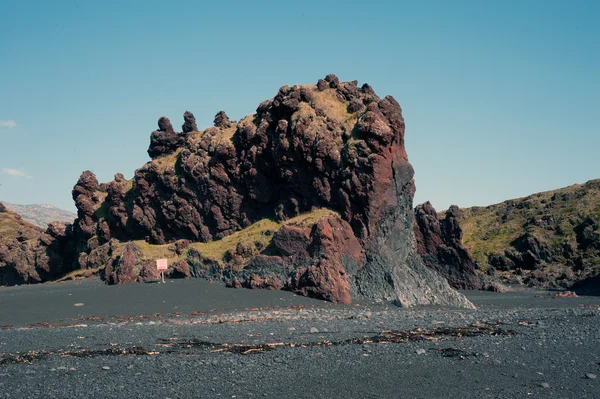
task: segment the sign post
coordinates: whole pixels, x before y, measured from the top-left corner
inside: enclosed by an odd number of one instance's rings
[[[156,259],[157,271],[159,271],[161,273],[161,277],[162,283],[165,283],[164,274],[164,273],[168,268],[168,260],[166,259],[158,259],[157,261]]]

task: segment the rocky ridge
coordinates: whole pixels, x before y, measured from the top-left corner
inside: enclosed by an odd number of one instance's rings
[[[347,304],[357,296],[393,301],[402,306],[425,304],[472,306],[463,296],[450,288],[445,280],[423,264],[417,252],[413,228],[412,198],[414,193],[413,169],[408,160],[404,145],[404,121],[400,106],[392,96],[379,98],[368,84],[358,87],[357,82],[341,82],[332,74],[314,85],[283,86],[275,97],[260,104],[255,114],[236,122],[230,120],[223,111],[216,115],[213,127],[198,132],[193,114],[186,111],[181,133],[176,132],[168,118],[160,117],[157,131],[152,132],[148,152],[152,160],[138,170],[130,182],[118,173],[112,182],[100,184],[92,172],[84,172],[72,191],[78,215],[73,225],[66,227],[53,239],[66,249],[57,271],[61,273],[105,265],[108,283],[129,282],[155,278],[148,263],[151,254],[173,254],[172,275],[224,278],[232,286],[283,289]],[[192,244],[224,245],[230,236],[250,230],[267,219],[280,224],[303,215],[311,215],[321,209],[330,210],[308,226],[282,226],[272,237],[230,248],[216,260],[194,249]]]
[[[494,276],[507,283],[521,283],[527,286],[545,288],[565,288],[587,286],[586,280],[593,281],[594,276],[600,275],[600,180],[591,180],[584,184],[575,185],[561,189],[536,194],[485,207],[462,208],[457,218],[464,233],[463,243],[481,267],[481,272]]]

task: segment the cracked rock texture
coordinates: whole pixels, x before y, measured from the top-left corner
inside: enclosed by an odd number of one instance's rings
[[[323,217],[311,226],[280,232],[269,246],[258,251],[241,248],[229,259],[219,259],[208,268],[206,258],[201,269],[195,266],[192,249],[187,250],[185,260],[178,258],[177,271],[180,275],[218,275],[231,281],[230,285],[257,288],[288,289],[301,294],[348,304],[356,296],[392,301],[402,306],[425,305],[473,306],[466,298],[451,288],[443,277],[424,265],[418,253],[413,228],[414,171],[408,160],[404,144],[405,125],[400,104],[391,96],[380,98],[368,84],[358,86],[357,82],[342,82],[333,74],[313,85],[283,86],[272,99],[262,102],[255,113],[236,122],[229,119],[223,110],[216,115],[213,127],[198,132],[192,113],[185,112],[182,133],[175,132],[168,118],[160,117],[157,131],[152,132],[148,153],[152,160],[137,170],[131,182],[118,173],[112,182],[100,185],[92,171],[84,172],[72,191],[79,215],[68,238],[72,250],[64,258],[73,259],[70,269],[90,268],[106,264],[106,280],[114,284],[148,279],[142,248],[126,241],[143,240],[152,245],[170,244],[180,240],[207,242],[223,239],[261,220],[271,219],[281,223],[302,214],[325,208],[337,214]]]

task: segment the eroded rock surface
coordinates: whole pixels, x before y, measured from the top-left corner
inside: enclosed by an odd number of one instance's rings
[[[486,284],[482,276],[477,274],[478,265],[469,252],[462,244],[462,230],[457,219],[460,209],[456,206],[451,206],[447,211],[444,218],[440,218],[430,202],[426,202],[415,208],[415,221],[414,230],[417,241],[418,252],[427,266],[443,275],[448,281],[452,287],[459,289],[484,289]]]
[[[308,228],[282,230],[268,248],[255,249],[242,246],[228,252],[227,259],[209,260],[189,249],[185,261],[178,260],[176,272],[180,275],[219,275],[230,280],[230,285],[258,288],[286,289],[331,301],[347,303],[357,296],[393,301],[402,306],[425,304],[472,306],[466,298],[452,289],[442,277],[424,265],[417,252],[413,226],[414,171],[408,160],[404,145],[404,121],[400,104],[391,96],[380,98],[368,84],[358,86],[357,82],[342,82],[334,75],[329,75],[315,85],[283,86],[275,97],[260,104],[255,114],[234,122],[222,111],[215,116],[214,126],[197,133],[193,116],[186,111],[182,133],[175,132],[168,118],[160,117],[157,131],[152,132],[148,153],[153,160],[137,170],[131,182],[118,175],[109,184],[99,184],[92,172],[84,172],[72,192],[79,212],[73,230],[75,268],[89,267],[97,262],[113,259],[106,272],[109,282],[130,282],[145,274],[140,255],[128,243],[116,264],[108,249],[113,241],[143,240],[154,245],[172,243],[183,239],[192,242],[208,242],[226,237],[266,218],[282,222],[313,210],[326,208],[339,214],[321,219]]]

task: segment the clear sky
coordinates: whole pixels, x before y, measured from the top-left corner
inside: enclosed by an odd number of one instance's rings
[[[201,128],[210,126],[215,113],[223,108],[233,120],[254,112],[259,102],[272,97],[283,84],[312,83],[329,73],[372,85],[380,96],[391,94],[401,103],[406,121],[406,148],[416,171],[416,204],[430,199],[435,207],[485,205],[600,177],[600,1],[505,0],[449,1],[240,1],[0,1],[0,200],[16,203],[47,203],[72,211],[71,189],[84,169],[93,170],[101,181],[110,181],[118,171],[130,178],[135,170],[149,160],[146,151],[158,117],[166,114],[179,129],[184,111],[193,111]]]

